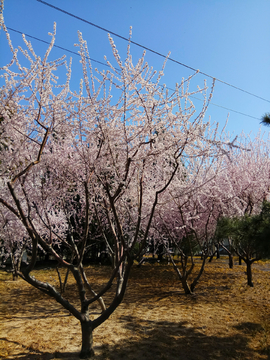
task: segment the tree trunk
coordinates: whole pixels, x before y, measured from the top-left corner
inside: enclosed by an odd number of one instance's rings
[[[18,279],[18,275],[16,265],[17,265],[14,258],[14,257],[13,253],[10,257],[11,257],[12,270],[11,270],[13,278],[13,281],[17,281]]]
[[[18,279],[18,274],[16,270],[16,268],[13,272],[12,270],[13,281],[17,281]]]
[[[216,249],[209,258],[209,261],[207,262],[211,263],[213,259],[213,258],[215,255],[217,251]],[[202,259],[202,258],[201,257],[201,259]]]
[[[252,270],[251,268],[252,262],[248,260],[246,261],[247,269],[247,277],[248,285],[252,287],[254,286],[252,280]]]
[[[200,278],[202,275],[203,274],[206,261],[207,257],[208,256],[204,255],[203,262],[202,262],[200,270],[198,274],[193,281],[190,287],[192,293],[194,292],[195,288],[198,283]]]
[[[92,322],[88,320],[89,321],[81,321],[82,337],[82,345],[80,354],[80,358],[85,359],[87,359],[94,356],[93,345],[92,326]]]
[[[228,253],[229,257],[229,268],[231,268],[232,269],[234,264],[233,261],[233,255],[230,253]]]
[[[239,265],[243,264],[242,263],[242,259],[239,255]]]
[[[185,292],[185,294],[190,295],[188,294],[193,294],[193,292],[192,292],[187,280],[187,277],[186,276],[182,276],[181,280],[183,288]]]

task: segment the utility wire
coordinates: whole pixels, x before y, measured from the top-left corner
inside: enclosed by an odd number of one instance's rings
[[[216,104],[211,101],[209,104],[209,106],[215,106],[232,112],[248,117],[254,119],[262,121],[261,120],[261,119],[241,112],[228,108],[221,105]],[[202,100],[193,96],[192,97],[198,100],[202,101]]]
[[[28,37],[33,39],[44,43],[50,45],[50,42],[46,41],[36,37],[30,35],[14,29],[9,27],[6,28],[9,30],[18,33],[22,35],[23,34]],[[54,45],[55,48],[58,48],[62,50],[66,51],[75,55],[80,56],[77,52],[73,51],[57,45]],[[109,67],[109,65],[107,63],[96,60],[92,58],[88,58],[92,61],[103,65]]]
[[[149,48],[120,35],[105,28],[100,26],[80,17],[73,14],[55,6],[46,2],[42,0],[36,0],[39,2],[61,12],[88,24],[108,33],[108,32],[113,35],[123,40],[128,41],[133,44],[144,49],[157,55],[164,58],[167,58],[167,56],[150,48]],[[264,98],[240,88],[222,80],[216,78],[206,73],[202,72],[200,72],[201,74],[205,76],[216,80],[217,81],[233,88],[240,91],[264,101],[270,103],[270,100]],[[194,71],[197,71],[197,69],[182,63],[177,60],[174,59],[169,57],[168,60]]]
[[[210,104],[210,105],[218,107],[235,113],[248,117],[258,120],[262,120],[261,119],[241,112],[225,107],[221,105],[216,104],[211,101]],[[22,32],[9,27],[6,28],[9,30],[18,33],[22,35],[24,34],[26,36],[30,38],[46,44],[50,45],[50,42],[46,41],[28,34]],[[80,55],[79,53],[60,46],[54,44],[54,47],[62,50],[68,52],[77,56],[81,56]],[[99,61],[89,57],[88,59],[92,61],[108,67],[110,66],[107,63]],[[200,101],[204,101],[203,100],[194,96],[192,96],[190,97]],[[175,89],[168,87],[167,88],[168,90],[175,91]]]

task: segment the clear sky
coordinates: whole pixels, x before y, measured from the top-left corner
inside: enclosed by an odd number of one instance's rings
[[[128,37],[130,25],[133,29],[132,41],[166,55],[170,50],[172,58],[184,64],[258,96],[268,100],[267,102],[219,82],[216,83],[213,99],[207,114],[214,121],[219,122],[223,127],[229,112],[229,119],[227,129],[230,133],[236,135],[242,132],[256,134],[260,127],[260,118],[266,112],[270,112],[270,0],[118,0],[43,0],[48,3],[124,37]],[[106,32],[35,0],[4,0],[4,19],[7,27],[46,41],[51,41],[47,33],[53,30],[53,22],[57,23],[56,45],[76,52],[77,30],[81,31],[88,44],[91,58],[103,62],[105,54],[110,60],[111,52]],[[192,74],[192,70],[169,61],[166,66],[163,83],[172,88],[178,82]],[[54,48],[51,58],[57,58],[64,54],[73,58],[72,88],[78,90],[80,74],[79,57],[66,51]],[[0,29],[0,67],[9,62],[11,58],[4,32]],[[160,70],[164,59],[148,51],[146,59],[156,70]],[[113,35],[116,44],[121,56],[125,58],[127,42]],[[46,44],[30,39],[37,54],[42,56],[46,49]],[[211,78],[199,74],[192,81],[193,86],[198,85],[203,86],[204,78],[211,87]],[[11,38],[15,47],[23,44],[20,34],[10,30]],[[131,49],[134,59],[138,59],[144,49],[132,44]],[[93,62],[93,66],[102,69],[103,65]],[[194,100],[195,105],[199,110],[201,102]],[[267,132],[270,130],[262,126],[263,131]],[[240,112],[250,116],[243,116]],[[234,110],[230,111],[221,107]]]

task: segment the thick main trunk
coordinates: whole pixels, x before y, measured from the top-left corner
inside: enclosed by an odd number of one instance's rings
[[[229,268],[231,268],[232,270],[233,266],[233,255],[231,253],[227,254],[229,255]]]
[[[85,359],[87,359],[93,356],[94,356],[93,345],[92,326],[92,322],[88,320],[89,321],[81,321],[82,337],[82,345],[80,354],[80,358]]]
[[[254,286],[252,280],[252,271],[251,267],[252,263],[251,261],[247,261],[246,263],[247,267],[247,277],[248,285],[252,287]]]

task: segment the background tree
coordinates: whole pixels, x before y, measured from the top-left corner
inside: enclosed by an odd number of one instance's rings
[[[270,124],[270,113],[265,113],[262,118],[261,123],[264,125],[269,126]]]
[[[18,280],[18,274],[21,270],[23,256],[26,255],[26,251],[30,245],[29,237],[26,231],[21,227],[16,218],[11,214],[6,214],[1,208],[0,213],[1,220],[0,222],[1,226],[0,231],[0,239],[1,263],[0,265],[8,271],[11,271],[13,276],[13,280]],[[27,258],[24,258],[24,266],[27,262]],[[24,238],[23,242],[20,240]],[[8,265],[10,261],[11,266]]]
[[[168,248],[168,243],[176,249],[180,257],[180,261],[176,262],[169,251],[168,254],[175,270],[186,294],[192,294],[194,291],[204,270],[205,261],[209,255],[216,227],[217,219],[219,215],[219,207],[220,201],[215,190],[216,185],[215,180],[218,172],[222,170],[222,157],[211,158],[206,157],[198,159],[190,159],[186,166],[182,166],[182,171],[178,172],[168,193],[162,197],[163,204],[157,212],[155,218],[155,229],[159,238],[164,238],[164,246]],[[200,252],[202,260],[198,270],[198,263],[195,267],[195,257]]]
[[[182,260],[177,264],[171,256],[171,260],[186,293],[191,293],[202,275],[205,261],[213,245],[224,248],[229,255],[229,266],[233,267],[233,246],[228,247],[224,240],[229,238],[215,235],[218,220],[225,216],[232,218],[247,215],[260,213],[263,200],[267,198],[270,184],[269,175],[270,171],[269,152],[269,140],[263,140],[259,134],[253,141],[248,137],[241,136],[238,146],[231,147],[226,156],[220,158],[191,161],[182,170],[182,174],[177,174],[169,191],[163,198],[164,204],[156,215],[156,227],[160,238],[166,238],[165,245],[170,238],[170,244],[176,244]],[[195,264],[193,255],[200,251],[203,259],[200,269],[195,277],[190,280],[194,272]]]
[[[220,216],[230,217],[228,218],[240,217],[247,215],[255,215],[260,213],[261,209],[261,204],[268,198],[270,182],[269,175],[270,168],[269,153],[269,139],[263,139],[259,133],[255,139],[251,139],[247,136],[242,135],[239,142],[243,144],[243,147],[234,147],[230,153],[229,158],[224,158],[224,170],[218,174],[216,182],[220,200]],[[230,263],[232,268],[232,262],[233,248],[230,244],[230,239],[220,237],[217,244],[222,247],[229,255]],[[223,240],[226,239],[226,244]]]
[[[247,268],[247,284],[253,288],[252,273],[252,269],[251,267],[254,262],[259,260],[265,256],[269,256],[270,252],[270,243],[269,239],[270,231],[270,206],[269,202],[264,202],[260,214],[254,215],[245,215],[241,217],[227,218],[221,218],[218,223],[216,236],[222,238],[226,237],[231,239],[231,242],[234,249],[238,256],[242,258],[246,264]]]

